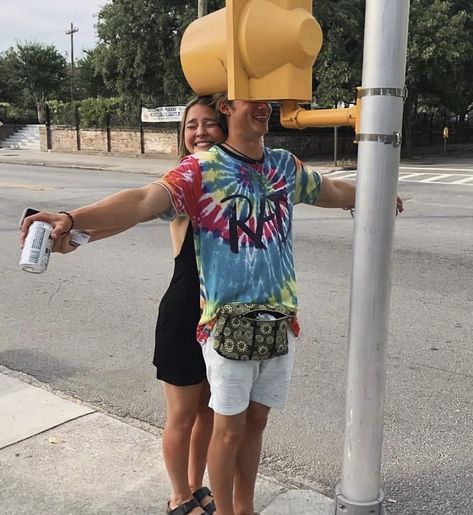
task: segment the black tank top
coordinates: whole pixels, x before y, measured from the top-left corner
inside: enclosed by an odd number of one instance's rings
[[[180,252],[175,258],[175,262],[174,273],[169,286],[168,290],[175,287],[179,284],[179,288],[183,288],[185,292],[187,289],[187,296],[200,291],[199,278],[197,268],[192,225],[189,220],[188,227],[186,233]]]
[[[195,333],[197,324],[200,317],[200,287],[199,278],[197,270],[192,224],[189,222],[184,241],[180,252],[175,258],[174,273],[168,288],[161,300],[159,311],[158,329],[163,324],[169,329],[174,323],[175,325],[171,332],[178,334],[182,337],[184,331],[187,337],[192,337],[195,341]]]
[[[205,366],[202,355],[201,346],[196,339],[196,329],[200,316],[200,287],[195,254],[192,226],[190,222],[179,254],[175,259],[174,273],[168,289],[161,299],[156,327],[156,342],[153,362],[157,368],[157,378],[176,386],[185,386],[200,383],[205,379]]]

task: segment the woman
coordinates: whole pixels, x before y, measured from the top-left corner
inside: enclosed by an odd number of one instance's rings
[[[211,513],[215,510],[209,489],[202,486],[207,457],[207,451],[212,431],[213,413],[208,404],[210,394],[201,347],[194,336],[200,316],[199,301],[200,297],[199,282],[196,264],[192,227],[187,217],[180,217],[171,223],[170,231],[175,259],[175,270],[170,286],[161,301],[156,329],[156,343],[154,361],[157,371],[157,376],[162,382],[167,416],[163,436],[163,454],[173,490],[168,506],[168,513],[174,515]],[[224,129],[217,123],[215,111],[209,98],[205,97],[193,101],[186,106],[181,127],[180,157],[202,150],[208,150],[213,144],[223,142],[225,138]],[[194,498],[200,503],[192,508]],[[199,506],[207,508],[203,513]]]
[[[199,282],[196,264],[192,227],[187,217],[179,217],[170,224],[170,229],[175,265],[174,274],[168,289],[161,300],[156,328],[155,352],[153,362],[157,369],[157,377],[162,383],[166,406],[166,421],[163,434],[163,455],[172,487],[172,492],[166,512],[171,515],[201,515],[215,512],[215,507],[209,489],[202,486],[213,422],[213,412],[208,406],[210,394],[201,347],[195,337],[196,328],[200,315],[199,303],[200,299]],[[180,133],[179,157],[203,150],[208,150],[212,145],[225,141],[226,131],[217,121],[215,108],[210,97],[200,97],[193,100],[187,105],[183,114]],[[119,230],[109,231],[90,231],[93,241],[117,234],[129,228],[125,226]],[[64,237],[60,252],[66,253],[75,249],[69,242],[69,237]]]

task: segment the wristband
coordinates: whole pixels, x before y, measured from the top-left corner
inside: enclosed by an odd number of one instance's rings
[[[65,214],[69,219],[71,223],[71,224],[70,228],[66,231],[61,234],[67,234],[73,229],[75,222],[74,218],[73,217],[69,212],[65,211],[59,211],[59,214]]]

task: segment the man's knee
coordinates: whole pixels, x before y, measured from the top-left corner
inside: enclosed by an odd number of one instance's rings
[[[266,426],[270,409],[269,407],[255,402],[250,402],[246,415],[247,429],[253,432],[263,432]]]
[[[221,443],[227,445],[238,445],[239,442],[245,430],[245,412],[244,412],[237,415],[231,416],[216,414],[214,416],[214,425],[212,438],[217,439]]]

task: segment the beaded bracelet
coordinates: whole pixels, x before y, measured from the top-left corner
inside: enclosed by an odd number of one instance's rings
[[[59,214],[65,214],[69,219],[71,223],[70,229],[62,233],[63,234],[67,234],[73,229],[75,222],[74,218],[69,212],[65,211],[59,211]]]

